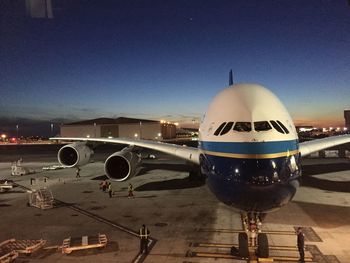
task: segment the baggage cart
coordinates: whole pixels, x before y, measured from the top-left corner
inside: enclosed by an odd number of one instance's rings
[[[102,248],[106,247],[107,243],[107,238],[105,234],[97,234],[99,235],[91,236],[84,236],[76,238],[69,237],[69,238],[63,240],[62,249],[62,253],[67,254],[69,254],[73,252],[73,251],[86,249],[97,248]]]
[[[22,254],[29,255],[43,247],[46,243],[46,240],[41,239],[39,240],[17,240],[13,238],[0,243],[0,261],[1,263],[10,262],[16,258],[20,254]]]

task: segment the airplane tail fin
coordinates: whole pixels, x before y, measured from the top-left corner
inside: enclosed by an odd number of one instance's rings
[[[232,68],[229,73],[229,85],[233,85],[233,75]]]

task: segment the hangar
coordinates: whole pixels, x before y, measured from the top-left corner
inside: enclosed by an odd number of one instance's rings
[[[173,124],[154,120],[138,119],[132,118],[121,117],[117,118],[100,118],[75,122],[61,125],[60,128],[60,135],[63,137],[104,137],[106,138],[111,137],[115,138],[120,137],[126,138],[149,139],[154,140],[171,139],[176,137],[176,126]]]

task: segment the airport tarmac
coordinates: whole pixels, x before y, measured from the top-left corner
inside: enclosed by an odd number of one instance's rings
[[[47,239],[46,247],[51,248],[39,251],[30,256],[17,258],[15,262],[179,262],[183,263],[216,262],[249,262],[235,258],[230,255],[231,246],[237,245],[237,232],[242,230],[241,217],[214,197],[203,182],[188,180],[188,172],[190,168],[183,161],[164,154],[156,154],[157,159],[144,161],[140,175],[126,182],[112,182],[114,194],[112,198],[99,189],[99,183],[104,178],[103,159],[111,153],[109,148],[101,152],[97,152],[94,162],[82,167],[80,179],[75,177],[75,169],[66,169],[43,171],[42,167],[57,163],[55,153],[57,146],[44,146],[17,150],[5,149],[0,146],[0,179],[8,178],[15,181],[19,186],[6,193],[0,193],[0,242],[10,238],[23,239]],[[348,159],[303,159],[304,176],[303,183],[292,202],[281,209],[268,215],[263,226],[269,237],[270,253],[275,262],[297,262],[298,256],[296,245],[295,227],[303,226],[306,234],[306,254],[307,262],[350,262],[350,164]],[[99,233],[107,235],[108,243],[107,248],[77,251],[67,255],[63,254],[54,246],[61,246],[64,238],[95,235]],[[28,196],[27,189],[35,189],[46,187],[51,190],[57,203],[53,209],[43,210],[27,206]],[[151,231],[150,250],[148,255],[139,255],[139,245],[138,230],[142,224],[146,224]],[[23,160],[23,165],[36,170],[35,174],[16,177],[11,176],[10,160],[14,160],[20,156]],[[127,187],[131,182],[135,189],[135,198],[127,199]],[[30,185],[30,178],[36,178],[34,185]]]

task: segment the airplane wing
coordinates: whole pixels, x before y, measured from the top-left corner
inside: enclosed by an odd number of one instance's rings
[[[301,156],[305,156],[318,151],[338,145],[348,143],[350,143],[350,135],[346,135],[334,136],[321,139],[314,140],[300,143],[299,146],[299,150],[301,154]]]
[[[191,147],[165,143],[157,141],[143,140],[135,140],[124,138],[80,138],[58,137],[54,137],[49,140],[73,141],[84,141],[99,142],[115,144],[127,144],[133,146],[137,146],[154,150],[169,154],[186,160],[193,163],[199,164],[199,152],[198,148]]]

